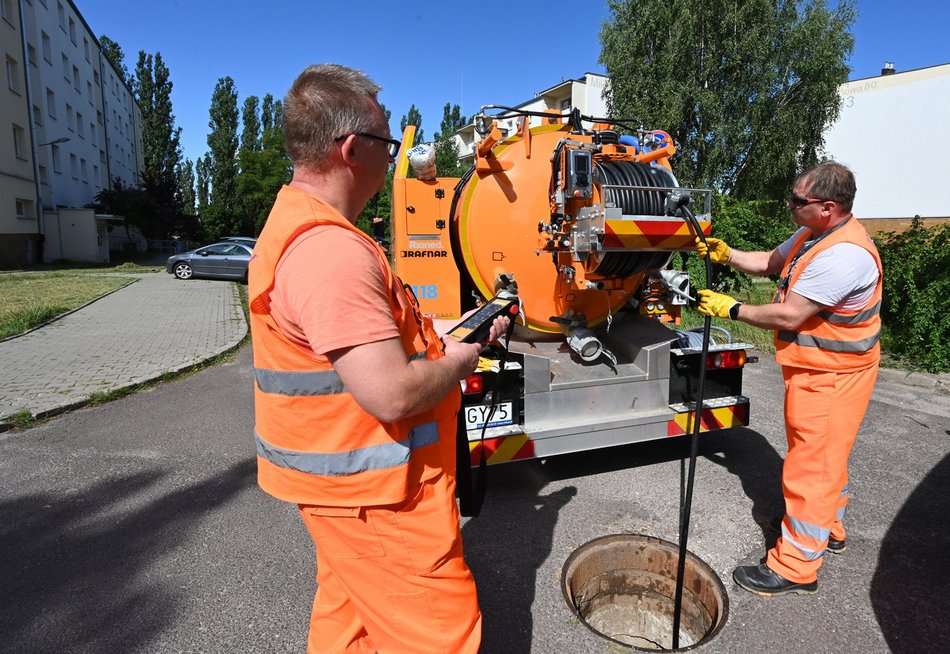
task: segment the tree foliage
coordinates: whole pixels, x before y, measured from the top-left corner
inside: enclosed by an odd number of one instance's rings
[[[178,180],[178,186],[180,194],[179,203],[182,213],[186,215],[193,216],[197,215],[196,202],[196,182],[194,165],[190,159],[186,158],[176,166],[176,176]]]
[[[403,132],[409,124],[416,126],[416,130],[413,142],[410,146],[414,146],[424,141],[423,137],[424,133],[422,127],[422,115],[413,103],[405,116],[404,114],[400,121],[400,131]]]
[[[203,225],[208,237],[214,239],[227,234],[241,234],[245,228],[244,222],[237,212],[237,199],[236,182],[238,169],[236,159],[238,148],[238,113],[237,102],[238,96],[232,77],[219,78],[213,93],[209,113],[210,117],[209,124],[210,132],[207,138],[209,153],[207,174],[210,185],[210,194],[208,206],[201,216]]]
[[[885,352],[901,357],[934,373],[950,371],[950,302],[950,275],[945,274],[950,268],[950,223],[924,229],[922,220],[918,217],[913,220],[910,228],[902,233],[883,233],[875,236],[884,269],[884,292],[882,302],[882,346]]]
[[[169,71],[159,52],[154,55],[139,51],[132,88],[142,113],[142,136],[144,165],[141,176],[143,187],[159,204],[180,212],[181,195],[178,185],[177,169],[181,162],[180,128],[176,128],[171,99],[172,84]]]
[[[466,171],[459,161],[459,149],[455,137],[456,132],[466,124],[465,118],[461,113],[460,105],[453,105],[446,103],[443,109],[443,116],[440,126],[440,131],[435,134],[436,166],[439,176],[444,177],[460,177]]]
[[[200,217],[204,216],[208,207],[210,194],[209,185],[209,180],[210,158],[207,152],[204,156],[196,160],[195,165],[195,198],[197,215]]]
[[[840,0],[834,10],[820,0],[610,0],[611,17],[601,26],[601,59],[612,81],[606,96],[612,116],[640,121],[646,127],[667,130],[678,144],[677,174],[682,185],[709,186],[742,198],[777,197],[788,189],[797,171],[815,162],[823,144],[823,130],[839,115],[838,85],[846,81],[849,70],[847,63],[854,42],[850,29],[856,15],[853,0]]]
[[[121,46],[106,35],[100,35],[99,40],[102,52],[119,74],[124,82],[132,87],[132,78],[127,67],[124,62],[125,56]]]
[[[242,233],[255,234],[261,230],[281,186],[290,180],[290,163],[284,150],[282,104],[267,93],[262,103],[256,96],[249,96],[245,101],[242,113],[242,123],[241,148],[238,155],[240,171],[236,181],[239,212],[243,222]]]

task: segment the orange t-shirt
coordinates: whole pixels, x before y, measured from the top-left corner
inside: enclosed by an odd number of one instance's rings
[[[349,231],[330,225],[320,225],[309,230],[297,238],[283,254],[276,267],[274,291],[271,295],[271,314],[283,333],[295,344],[320,355],[343,348],[400,337],[388,300],[385,280],[389,273],[372,250],[374,246]]]

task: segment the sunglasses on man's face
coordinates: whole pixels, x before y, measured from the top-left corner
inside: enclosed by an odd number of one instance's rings
[[[790,196],[789,203],[792,207],[799,208],[812,204],[828,201],[824,199],[802,197],[792,193]]]

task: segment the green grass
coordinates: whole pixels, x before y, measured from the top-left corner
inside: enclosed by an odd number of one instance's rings
[[[733,335],[733,341],[750,343],[759,351],[774,354],[773,332],[736,321],[725,319],[713,318],[711,324],[725,328]],[[772,301],[775,290],[775,283],[767,278],[755,278],[752,289],[732,294],[735,299],[743,303],[756,304],[765,304]],[[682,313],[682,324],[679,329],[686,330],[703,326],[705,316],[690,308],[685,308]],[[715,329],[711,337],[718,342]]]
[[[100,274],[104,272],[113,272],[115,269],[78,269],[74,268],[41,272],[23,272],[0,274],[0,339],[22,333],[55,317],[72,310],[92,300],[127,284],[133,278]]]

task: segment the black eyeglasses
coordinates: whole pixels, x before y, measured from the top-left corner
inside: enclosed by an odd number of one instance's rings
[[[790,197],[789,202],[793,207],[800,208],[812,204],[829,201],[828,200],[815,198],[808,198],[797,196],[796,194],[792,193]]]
[[[383,142],[387,144],[387,149],[390,157],[395,158],[402,144],[400,141],[364,132],[353,132],[352,134],[354,135],[368,138]],[[334,139],[335,143],[341,141],[347,138],[351,134],[345,134]]]

